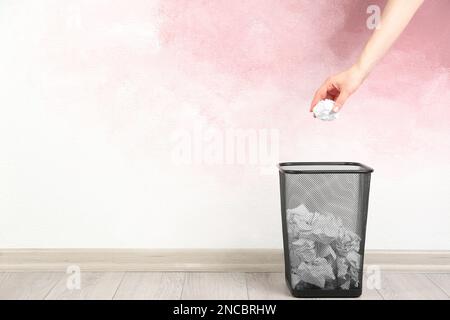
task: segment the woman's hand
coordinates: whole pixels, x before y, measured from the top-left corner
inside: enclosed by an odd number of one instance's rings
[[[316,92],[310,107],[311,112],[316,104],[321,100],[328,99],[335,101],[335,105],[333,109],[334,112],[338,112],[342,107],[350,95],[351,95],[357,90],[364,80],[365,74],[358,67],[354,66],[349,69],[333,76],[327,79]]]
[[[376,29],[365,46],[358,60],[353,67],[326,80],[324,84],[318,89],[311,104],[310,112],[318,102],[323,99],[330,99],[336,102],[333,111],[337,112],[343,105],[349,96],[355,92],[376,64],[386,53],[400,35],[424,1],[425,0],[389,0],[384,8],[380,24]]]

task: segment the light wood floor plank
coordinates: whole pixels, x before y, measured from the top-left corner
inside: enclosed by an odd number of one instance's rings
[[[427,274],[428,278],[434,283],[438,286],[446,293],[449,298],[450,296],[450,274]]]
[[[184,281],[185,275],[184,273],[169,272],[160,273],[162,272],[133,272],[129,273],[126,273],[113,299],[122,300],[176,300],[180,299]]]
[[[81,290],[70,291],[66,289],[67,274],[62,273],[18,272],[16,273],[0,273],[0,299],[111,299],[114,295],[114,299],[246,299],[274,300],[285,299],[295,299],[289,293],[284,281],[284,275],[280,273],[166,273],[154,272],[112,273],[82,273]],[[386,299],[450,299],[450,274],[397,273],[393,272],[384,272],[381,276],[381,295],[375,290],[367,288],[368,280],[364,281],[363,299],[378,299],[382,297]]]
[[[186,273],[186,280],[183,289],[182,300],[203,300],[208,299],[219,300],[228,300],[239,299],[248,300],[246,281],[244,273]]]
[[[437,300],[448,299],[447,295],[426,276],[426,274],[400,273],[388,273],[384,272],[381,276],[381,288],[379,291],[385,300],[409,299],[428,299]]]
[[[81,272],[81,278],[80,289],[69,289],[67,285],[68,275],[62,278],[46,297],[47,300],[111,300],[116,292],[125,273],[116,272],[118,273],[110,272],[101,273]]]
[[[8,273],[5,275],[0,283],[0,300],[42,300],[58,282],[62,278],[64,274],[60,273],[34,273],[36,272],[28,273],[17,272],[19,273]]]
[[[294,297],[292,297],[285,283],[284,274],[282,273],[247,273],[246,276],[247,281],[248,295],[250,300],[286,300],[297,299]]]

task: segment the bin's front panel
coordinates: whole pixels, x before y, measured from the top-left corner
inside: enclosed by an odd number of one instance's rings
[[[369,174],[331,174],[286,174],[284,186],[284,213],[287,236],[287,247],[285,251],[290,268],[290,285],[294,291],[309,290],[346,290],[361,289],[362,283],[362,270],[368,194],[368,180]]]

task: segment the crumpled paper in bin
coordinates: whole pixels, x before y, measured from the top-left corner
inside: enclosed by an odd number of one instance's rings
[[[331,280],[335,279],[335,274],[334,276],[333,270],[331,266],[326,259],[322,258],[318,258],[310,263],[302,262],[298,268],[297,274],[300,280],[307,283],[311,284],[324,289],[326,280]]]
[[[290,244],[289,252],[292,271],[291,281],[294,288],[298,284],[305,283],[323,289],[333,289],[338,287],[345,290],[359,286],[359,275],[361,266],[360,245],[361,238],[354,232],[343,226],[341,219],[329,213],[310,212],[306,206],[302,204],[296,208],[287,210],[288,233]]]
[[[359,236],[353,232],[344,228],[340,228],[338,237],[336,240],[336,249],[339,254],[339,255],[346,256],[349,252],[354,251],[359,251],[360,247],[360,242],[361,240]]]
[[[310,262],[315,260],[317,256],[315,242],[311,240],[305,239],[300,239],[292,243],[293,249],[298,258],[302,261]]]
[[[336,261],[337,265],[337,274],[338,278],[345,278],[346,274],[347,275],[349,267],[349,265],[347,261],[344,257],[337,257]]]
[[[317,247],[316,252],[317,250],[317,256],[323,258],[327,258],[325,257],[331,256],[332,259],[336,259],[336,254],[332,247],[329,244],[317,243]]]
[[[287,209],[289,230],[294,238],[305,238],[322,243],[329,244],[339,236],[339,232],[342,227],[342,221],[333,216],[332,214],[328,213],[323,214],[315,212],[310,212],[303,204],[294,209]]]

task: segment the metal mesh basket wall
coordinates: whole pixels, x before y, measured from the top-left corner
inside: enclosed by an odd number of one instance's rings
[[[280,172],[280,185],[285,263],[286,282],[292,294],[297,297],[356,297],[362,294],[362,275],[370,177],[373,170],[367,166],[357,163],[335,163],[283,163],[279,164]]]

